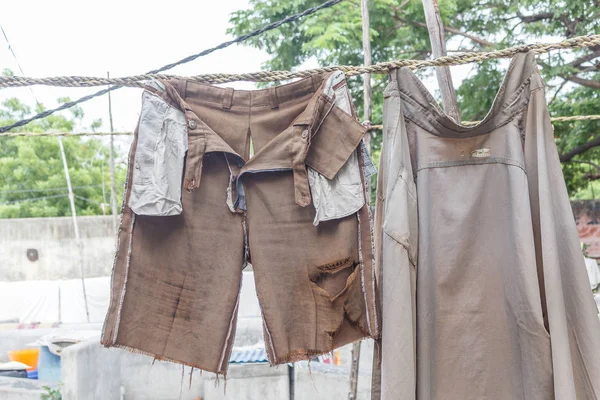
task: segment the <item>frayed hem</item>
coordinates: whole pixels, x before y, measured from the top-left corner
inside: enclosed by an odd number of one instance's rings
[[[216,371],[212,369],[197,364],[176,360],[168,357],[160,356],[150,352],[135,348],[125,345],[113,343],[108,343],[104,341],[99,342],[106,348],[116,348],[127,351],[132,353],[144,355],[153,358],[152,364],[156,361],[166,361],[200,370],[200,373],[204,372],[213,373],[217,380],[221,375],[226,381],[227,375],[228,370],[220,371]]]

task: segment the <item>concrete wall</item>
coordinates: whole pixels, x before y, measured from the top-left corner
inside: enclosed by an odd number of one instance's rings
[[[165,400],[229,400],[281,400],[289,398],[289,369],[287,365],[271,367],[267,364],[230,364],[226,382],[222,377],[216,378],[214,374],[208,373],[201,374],[196,370],[190,375],[190,368],[168,362],[154,361],[151,357],[116,349],[105,349],[94,339],[68,347],[63,351],[62,364],[63,400],[70,400],[119,400],[122,394],[124,400],[160,399]],[[344,400],[348,398],[349,380],[349,365],[335,366],[312,362],[309,369],[307,362],[296,363],[295,371],[295,400]],[[359,378],[358,399],[370,399],[370,384],[371,376],[369,368],[361,368]],[[370,354],[364,354],[360,356],[370,363]]]
[[[190,369],[174,363],[157,361],[153,363],[153,358],[147,356],[113,348],[107,349],[102,346],[96,338],[65,348],[62,354],[61,367],[63,400],[118,400],[122,398],[128,400],[160,399],[165,400],[194,400],[201,396],[203,391],[203,380],[197,370],[193,375],[190,385]]]
[[[266,365],[230,365],[226,386],[221,382],[217,385],[213,376],[207,376],[205,379],[203,400],[254,400],[258,399],[271,400],[289,399],[289,370],[287,365],[272,367]],[[312,362],[309,370],[306,362],[297,363],[294,370],[295,378],[295,388],[294,392],[296,400],[348,400],[349,382],[349,368],[345,366],[340,367],[326,365]],[[370,400],[370,384],[371,376],[369,371],[360,370],[357,394],[357,400]]]
[[[0,219],[0,281],[44,280],[80,278],[80,264],[73,226],[72,217],[54,218]],[[111,272],[116,236],[112,229],[111,216],[87,216],[78,218],[79,228],[82,243],[85,277],[107,276]],[[27,256],[27,249],[36,249],[39,257],[36,261],[30,261]]]
[[[35,380],[15,378],[0,377],[0,399],[5,400],[40,400],[42,395],[47,392],[44,388],[44,386],[55,388],[56,384],[49,382]]]
[[[80,266],[71,217],[51,218],[0,219],[0,281],[44,280],[80,278]],[[111,216],[87,216],[78,218],[82,244],[85,273],[87,277],[110,276],[115,248],[116,233],[112,230]],[[573,209],[581,241],[589,246],[588,255],[594,258],[600,258],[600,200],[572,201]],[[27,249],[37,249],[39,259],[31,262],[27,256]]]

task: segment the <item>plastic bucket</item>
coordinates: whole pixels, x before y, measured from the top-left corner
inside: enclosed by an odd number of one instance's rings
[[[28,349],[16,350],[12,351],[8,351],[9,360],[13,361],[17,361],[25,364],[31,367],[26,370],[31,371],[37,369],[38,362],[40,349],[38,348],[30,348]]]
[[[61,358],[57,355],[50,352],[47,346],[41,346],[40,351],[38,369],[38,379],[46,381],[55,382],[59,381],[61,378]]]

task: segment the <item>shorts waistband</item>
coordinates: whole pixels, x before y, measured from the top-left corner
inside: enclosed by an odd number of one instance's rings
[[[297,81],[282,85],[264,89],[252,90],[239,90],[228,87],[224,88],[202,83],[185,80],[170,80],[168,81],[180,94],[184,100],[195,100],[219,104],[226,109],[236,106],[249,107],[258,107],[269,106],[276,109],[279,105],[288,101],[297,99],[316,92],[325,78],[323,74],[317,74]]]

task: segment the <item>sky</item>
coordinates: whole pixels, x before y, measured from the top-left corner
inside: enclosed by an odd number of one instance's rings
[[[207,1],[173,0],[161,3],[160,7],[149,6],[147,1],[106,0],[93,3],[71,0],[22,0],[18,1],[3,1],[0,22],[26,76],[39,77],[66,75],[105,76],[108,70],[113,77],[143,73],[232,39],[226,32],[230,13],[248,7],[247,0]],[[192,75],[217,72],[233,73],[258,71],[269,56],[264,52],[247,46],[234,45],[168,71],[178,75]],[[72,100],[97,91],[101,88],[60,88],[45,86],[34,86],[30,88],[9,88],[0,90],[0,101],[10,97],[17,97],[33,108],[37,99],[48,108],[57,107],[57,97],[69,96]],[[133,131],[138,118],[141,101],[141,89],[123,88],[112,92],[113,123],[115,131]],[[109,130],[108,99],[106,95],[81,104],[85,116],[83,124],[78,130],[87,131],[92,121],[99,118],[103,120],[102,132]],[[0,69],[9,68],[17,75],[21,74],[4,38],[0,34]],[[256,87],[253,83],[239,82],[227,85],[237,88],[250,89]],[[129,138],[119,138],[121,144],[128,144]]]
[[[217,45],[232,38],[226,34],[231,12],[249,7],[248,0],[207,1],[172,0],[157,7],[149,6],[147,1],[133,0],[106,0],[94,3],[72,0],[20,0],[16,1],[3,1],[0,22],[26,76],[43,77],[67,75],[106,76],[107,70],[113,77],[140,74]],[[263,51],[242,45],[234,45],[168,71],[167,73],[185,76],[215,72],[234,73],[258,71],[269,56]],[[49,109],[57,106],[56,98],[67,96],[73,99],[96,92],[101,88],[61,88],[45,86],[0,89],[0,101],[10,97],[17,97],[33,108],[37,99]],[[115,131],[133,131],[138,118],[141,101],[141,89],[123,88],[112,92],[113,123]],[[88,131],[92,120],[103,119],[102,131],[109,131],[108,100],[106,95],[81,104],[85,117],[77,131]],[[0,70],[8,68],[20,75],[20,70],[4,39],[0,35]],[[469,66],[452,68],[455,86],[468,74]],[[122,137],[117,140],[120,155],[124,155],[131,138]],[[236,82],[223,85],[241,89],[253,89],[255,85],[249,82]],[[433,92],[436,88],[435,78],[425,80],[426,86]],[[313,59],[301,68],[315,67],[318,63]]]

